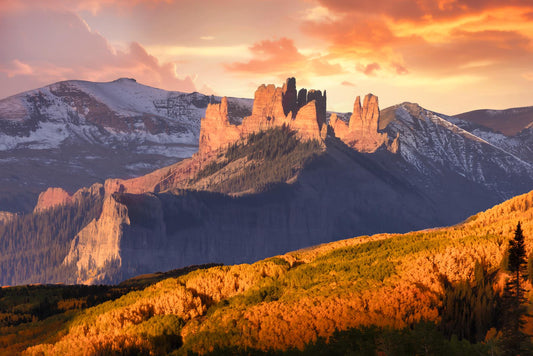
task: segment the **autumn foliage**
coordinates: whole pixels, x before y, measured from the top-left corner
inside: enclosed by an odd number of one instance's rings
[[[75,316],[66,334],[54,343],[37,345],[26,350],[26,354],[67,354],[94,355],[112,353],[164,354],[174,350],[175,354],[206,353],[216,350],[270,350],[305,349],[309,345],[342,339],[338,331],[377,327],[381,330],[408,330],[413,334],[421,324],[446,325],[447,333],[489,346],[488,329],[495,321],[493,313],[506,280],[506,274],[498,269],[517,221],[521,220],[527,253],[532,251],[533,223],[533,191],[474,216],[458,226],[403,234],[383,234],[359,237],[318,246],[267,259],[250,265],[221,266],[195,271],[184,276],[167,279],[144,289],[86,310]],[[453,315],[463,315],[464,310],[451,310],[444,320],[443,308],[467,297],[471,300],[473,320],[463,335],[457,335],[452,324]],[[373,339],[384,343],[382,336]],[[483,301],[478,305],[473,296]]]

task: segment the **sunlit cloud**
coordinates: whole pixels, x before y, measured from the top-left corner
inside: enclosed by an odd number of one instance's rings
[[[366,65],[361,64],[357,64],[356,67],[357,71],[361,72],[368,76],[373,76],[377,74],[377,73],[381,68],[381,67],[378,63],[374,62]]]
[[[58,0],[36,1],[12,0],[0,2],[0,97],[65,79],[108,81],[122,76],[133,77],[142,83],[166,89],[195,90],[222,95],[249,97],[260,83],[278,83],[288,76],[296,76],[300,85],[328,89],[331,104],[349,109],[353,103],[352,83],[356,83],[358,90],[368,90],[380,95],[380,102],[393,104],[403,99],[436,104],[452,99],[459,89],[469,88],[468,98],[461,101],[464,106],[504,105],[521,100],[530,105],[531,65],[533,61],[533,3],[529,0],[387,0],[380,1],[360,0],[274,0],[262,1],[234,0],[230,2],[179,0]],[[452,106],[459,110],[455,100]],[[438,98],[430,97],[437,92]]]
[[[524,73],[523,76],[526,80],[531,81],[533,81],[533,72],[527,72],[529,73]]]
[[[176,62],[163,62],[149,53],[140,43],[132,42],[123,49],[116,49],[101,35],[91,30],[79,16],[70,12],[58,12],[48,9],[34,9],[10,16],[0,15],[0,24],[9,31],[0,31],[0,41],[4,50],[0,53],[0,77],[4,76],[7,83],[0,88],[0,96],[11,94],[9,91],[12,87],[10,83],[23,75],[26,83],[32,83],[32,78],[35,87],[52,82],[69,79],[79,79],[107,81],[125,76],[137,78],[141,82],[151,85],[173,90],[191,91],[195,90],[195,85],[191,77],[179,78],[176,72]],[[31,31],[35,27],[40,29],[37,31]],[[32,36],[23,35],[31,32]]]
[[[226,69],[231,72],[242,73],[252,73],[271,74],[277,76],[289,75],[292,73],[305,73],[305,76],[311,74],[320,76],[325,75],[332,75],[342,73],[344,69],[338,64],[333,64],[329,62],[327,58],[322,57],[304,56],[296,47],[293,40],[286,38],[282,38],[277,40],[264,40],[256,43],[249,48],[253,58],[246,62],[234,62],[225,65]]]
[[[147,50],[159,57],[167,58],[178,57],[217,57],[221,58],[226,57],[248,57],[248,46],[244,45],[237,45],[233,46],[146,46]]]

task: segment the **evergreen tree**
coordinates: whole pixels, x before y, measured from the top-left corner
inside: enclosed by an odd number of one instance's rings
[[[504,293],[504,306],[502,334],[502,347],[505,355],[523,355],[527,353],[527,335],[522,331],[524,324],[523,318],[526,313],[526,309],[524,305],[526,299],[524,295],[525,291],[523,286],[525,281],[526,269],[526,256],[524,238],[520,222],[519,222],[515,231],[514,238],[509,241],[508,269],[511,275],[505,286]]]

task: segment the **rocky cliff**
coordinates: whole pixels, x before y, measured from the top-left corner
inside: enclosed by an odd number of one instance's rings
[[[304,140],[315,139],[320,141],[322,128],[326,121],[326,93],[322,94],[321,90],[311,90],[301,89],[297,94],[295,78],[288,78],[283,87],[276,87],[272,84],[268,85],[261,85],[256,91],[251,115],[243,118],[242,123],[234,125],[230,123],[227,113],[227,101],[224,97],[221,103],[209,103],[205,116],[201,121],[199,153],[205,153],[226,147],[230,144],[251,134],[266,129],[285,125],[297,132],[298,137]]]
[[[104,201],[102,212],[99,218],[93,220],[75,236],[71,243],[69,254],[65,257],[64,264],[75,264],[77,272],[77,281],[83,281],[89,284],[94,284],[102,281],[106,276],[106,272],[103,268],[113,263],[121,265],[121,239],[123,235],[123,226],[129,224],[129,220],[127,208],[123,205],[118,203],[113,196],[108,196]]]
[[[380,113],[378,101],[378,97],[371,94],[367,94],[364,99],[362,107],[359,95],[355,100],[353,112],[348,123],[339,119],[336,114],[332,114],[330,121],[330,125],[336,137],[340,138],[344,143],[360,152],[372,153],[382,146],[395,153],[397,151],[398,141],[391,140],[386,133],[382,133],[378,131],[380,124]]]
[[[205,153],[226,147],[230,144],[252,133],[274,127],[285,125],[296,131],[299,138],[306,140],[312,139],[323,141],[330,131],[350,147],[360,152],[369,153],[375,152],[379,147],[384,147],[393,153],[397,153],[399,141],[397,137],[390,138],[387,134],[380,131],[380,115],[378,97],[369,93],[365,98],[362,106],[359,95],[355,100],[353,112],[348,123],[338,118],[336,114],[332,114],[328,124],[326,118],[327,95],[325,91],[301,89],[297,92],[295,78],[288,78],[282,87],[276,87],[272,84],[268,85],[261,85],[255,92],[252,115],[244,118],[240,124],[231,124],[227,114],[227,102],[224,98],[221,103],[210,103],[201,122],[199,153]]]
[[[86,196],[91,196],[100,194],[99,191],[103,189],[103,185],[99,183],[94,183],[91,187],[79,189],[75,194],[71,195],[63,189],[58,187],[50,187],[45,191],[39,194],[38,201],[35,207],[33,212],[38,213],[58,206],[65,205],[73,204],[80,201],[80,199]]]

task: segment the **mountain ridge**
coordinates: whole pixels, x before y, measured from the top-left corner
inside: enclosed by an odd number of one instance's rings
[[[5,169],[0,172],[0,179],[3,183],[0,192],[0,210],[16,212],[28,212],[34,208],[39,193],[50,187],[59,187],[72,194],[80,188],[115,177],[127,178],[141,175],[191,156],[197,149],[200,122],[208,103],[218,98],[197,93],[171,92],[142,85],[130,79],[121,79],[110,82],[100,83],[81,81],[63,81],[0,100],[0,161]],[[251,101],[246,99],[229,98],[229,114],[232,119],[251,110]]]
[[[262,85],[258,88],[250,115],[230,121],[228,98],[210,101],[201,120],[199,151],[189,158],[139,177],[130,179],[109,179],[91,191],[103,192],[96,201],[103,206],[100,214],[80,228],[66,242],[69,247],[65,255],[55,255],[62,269],[79,283],[108,283],[137,274],[195,264],[215,262],[231,263],[250,262],[266,256],[347,236],[385,232],[401,232],[456,223],[470,215],[530,189],[533,184],[533,167],[525,154],[518,156],[508,150],[519,145],[478,126],[474,126],[463,120],[428,111],[415,104],[403,104],[380,111],[377,96],[367,95],[362,104],[359,96],[354,103],[354,111],[347,122],[339,115],[324,121],[326,95],[320,91],[301,89],[297,91],[295,78],[290,78],[280,87]],[[72,210],[80,203],[53,188],[43,198],[34,216],[64,207],[66,201]],[[3,239],[12,239],[10,231],[16,231],[8,223]],[[16,252],[5,257],[5,262],[21,258]],[[30,273],[23,281],[35,281]],[[20,279],[7,279],[11,285]]]

